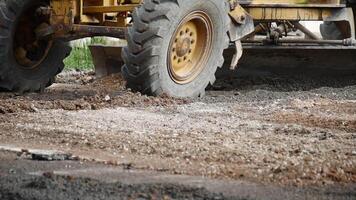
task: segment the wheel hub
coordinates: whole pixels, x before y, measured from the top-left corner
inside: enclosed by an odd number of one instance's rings
[[[182,57],[186,55],[189,51],[191,46],[191,38],[187,37],[183,38],[178,39],[177,46],[176,44],[177,50],[176,48],[177,54],[178,57]]]
[[[182,84],[186,84],[194,80],[199,74],[202,70],[210,54],[211,50],[212,37],[213,33],[213,29],[212,24],[210,19],[205,13],[200,11],[196,11],[186,16],[182,21],[176,30],[174,35],[171,40],[169,48],[168,57],[168,66],[171,77],[176,83]]]
[[[34,6],[25,11],[19,19],[19,21],[16,26],[14,41],[14,55],[17,62],[19,64],[26,69],[31,69],[35,68],[40,65],[47,56],[50,48],[52,47],[52,41],[48,40],[41,40],[37,38],[35,33],[36,29],[42,28],[49,25],[49,15],[44,15],[37,12],[38,8],[43,5],[39,4],[39,5]]]

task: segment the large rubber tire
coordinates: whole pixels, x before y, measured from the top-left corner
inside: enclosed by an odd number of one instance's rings
[[[322,22],[324,23],[320,25],[320,31],[323,38],[323,39],[328,40],[340,40],[344,39],[343,36],[343,35],[334,22]]]
[[[333,22],[329,21],[331,22],[323,22],[320,26],[320,31],[323,39],[330,40],[340,40],[345,39],[348,37],[350,37],[350,35],[346,35],[346,33],[343,33],[342,29],[340,29],[337,23],[338,22]],[[353,7],[354,23],[356,23],[356,18],[355,13],[356,15],[356,9],[354,8]],[[350,3],[354,4],[356,1],[350,1]],[[355,25],[356,27],[356,24]]]
[[[221,67],[224,61],[223,54],[224,49],[228,48],[229,44],[228,32],[230,20],[227,13],[229,8],[226,1],[218,0],[178,0],[172,1],[148,0],[144,0],[143,4],[133,12],[133,26],[128,29],[127,37],[128,45],[123,51],[122,56],[125,62],[122,71],[124,76],[127,81],[127,86],[133,90],[141,92],[148,95],[158,95],[165,94],[176,97],[195,97],[204,95],[206,86],[215,82],[215,74],[217,67]],[[185,84],[179,84],[171,78],[167,64],[167,57],[169,45],[172,38],[182,19],[189,14],[197,10],[206,12],[212,22],[213,26],[214,35],[212,39],[212,50],[204,67],[194,80]]]
[[[354,23],[355,23],[355,35],[356,37],[356,7],[353,7]],[[356,2],[356,0],[355,0],[355,4]],[[355,38],[355,39],[356,39],[356,38]]]
[[[19,18],[23,15],[25,11],[31,7],[41,4],[42,5],[49,1],[41,0],[0,0],[0,61],[1,59],[0,68],[0,89],[3,90],[23,93],[24,92],[36,92],[41,91],[46,87],[50,86],[54,81],[55,76],[64,69],[63,59],[69,55],[71,49],[66,42],[58,41],[53,41],[53,44],[49,50],[47,55],[38,66],[32,69],[24,68],[16,59],[14,51],[14,36],[19,22]]]

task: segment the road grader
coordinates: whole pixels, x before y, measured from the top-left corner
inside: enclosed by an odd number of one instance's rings
[[[55,76],[64,69],[63,61],[70,53],[69,41],[86,37],[105,36],[126,40],[128,44],[123,47],[110,47],[114,58],[122,59],[124,64],[116,67],[120,68],[129,89],[149,95],[158,95],[165,94],[177,97],[195,97],[203,95],[207,86],[214,83],[216,70],[224,64],[223,53],[225,49],[233,49],[234,53],[230,62],[230,69],[235,69],[243,53],[244,44],[255,47],[266,46],[282,46],[286,48],[328,46],[338,49],[355,49],[355,22],[356,0],[350,0],[0,0],[0,90],[20,92],[35,92],[43,90],[54,82]],[[300,22],[317,21],[322,22],[320,27],[321,37],[311,31]],[[93,57],[97,56],[94,52]]]

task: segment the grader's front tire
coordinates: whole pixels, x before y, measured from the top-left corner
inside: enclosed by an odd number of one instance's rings
[[[55,76],[64,68],[63,59],[70,53],[70,48],[66,42],[36,39],[35,30],[39,27],[47,26],[49,23],[49,16],[43,16],[38,12],[38,8],[48,6],[48,0],[1,0],[0,3],[0,86],[0,90],[14,91],[19,92],[33,92],[42,90],[53,83]]]
[[[208,84],[213,84],[215,80],[215,74],[217,67],[221,67],[224,61],[223,54],[224,49],[228,48],[229,42],[228,34],[229,24],[229,18],[227,14],[228,6],[225,1],[219,0],[183,0],[171,1],[145,0],[143,4],[133,12],[133,26],[128,29],[127,39],[129,44],[124,50],[122,56],[125,62],[122,70],[123,74],[127,81],[127,86],[135,91],[150,95],[159,95],[164,93],[176,97],[195,97],[203,95]]]
[[[353,8],[351,12],[347,13],[349,14],[348,19],[352,25],[349,25],[349,23],[341,21],[341,22],[326,21],[321,24],[320,27],[320,31],[323,39],[330,40],[340,40],[345,39],[351,37],[356,34],[356,30],[352,29],[356,27],[356,8]],[[348,2],[353,4],[356,2]]]

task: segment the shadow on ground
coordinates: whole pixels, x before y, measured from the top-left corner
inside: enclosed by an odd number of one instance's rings
[[[238,68],[234,71],[229,70],[229,60],[231,60],[231,51],[226,51],[225,54],[226,61],[223,68],[218,70],[216,83],[208,90],[222,90],[226,91],[239,90],[244,90],[263,89],[271,91],[291,92],[294,91],[306,91],[325,87],[336,88],[341,88],[356,85],[356,51],[344,50],[311,50],[304,49],[298,50],[272,49],[247,49],[238,66]]]

